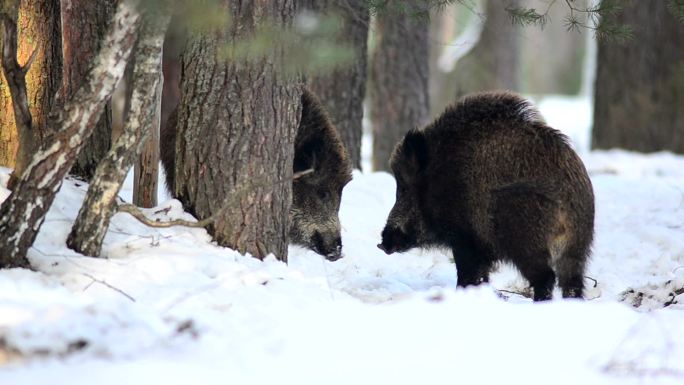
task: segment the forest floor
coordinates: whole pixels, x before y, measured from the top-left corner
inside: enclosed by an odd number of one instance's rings
[[[503,265],[488,286],[457,290],[455,268],[446,250],[414,251],[388,256],[376,248],[387,215],[394,202],[394,180],[389,174],[354,172],[354,179],[344,190],[341,214],[345,258],[332,263],[305,249],[291,246],[288,266],[271,257],[261,261],[213,244],[204,230],[187,228],[151,229],[124,213],[114,216],[101,259],[82,257],[63,245],[88,186],[81,182],[66,180],[28,256],[38,271],[18,269],[0,271],[0,384],[266,384],[537,384],[684,384],[684,158],[665,153],[642,155],[621,151],[587,152],[588,102],[549,97],[539,104],[551,125],[566,131],[577,147],[592,177],[596,198],[596,236],[587,278],[587,301],[562,300],[557,290],[553,301],[535,304],[526,296],[527,286],[514,269]],[[161,220],[190,217],[175,200],[166,200],[146,214]],[[6,185],[9,169],[0,170],[0,184]],[[121,195],[130,198],[130,184]],[[0,201],[9,193],[0,187]]]

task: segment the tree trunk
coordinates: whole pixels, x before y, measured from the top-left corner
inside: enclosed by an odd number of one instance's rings
[[[348,67],[334,70],[324,75],[315,76],[308,81],[310,89],[316,94],[323,104],[340,135],[354,168],[361,169],[361,151],[363,108],[363,103],[365,95],[367,66],[367,45],[370,17],[368,7],[365,0],[349,0],[344,2],[328,0],[313,0],[313,10],[337,15],[342,18],[343,26],[341,34],[343,40],[337,43],[349,45],[353,49],[355,56],[353,64]]]
[[[152,17],[146,15],[136,47],[132,86],[131,109],[127,115],[124,130],[104,159],[100,163],[90,184],[86,197],[67,240],[68,247],[85,255],[100,256],[103,240],[116,207],[116,197],[137,155],[145,145],[145,139],[158,129],[158,117],[161,92],[161,54],[165,31],[169,21],[169,15],[156,14]]]
[[[372,56],[370,93],[371,97],[371,115],[373,130],[373,151],[372,162],[374,170],[388,170],[388,161],[394,146],[410,129],[421,126],[427,122],[429,115],[429,96],[428,92],[429,74],[428,21],[403,12],[387,11],[377,16],[376,32],[377,44]]]
[[[606,40],[599,41],[597,74],[595,91],[594,122],[592,133],[592,147],[601,149],[620,148],[643,152],[669,150],[684,155],[684,131],[681,126],[684,121],[684,43],[684,23],[680,22],[669,12],[665,1],[646,1],[624,0],[619,2],[622,8],[615,16],[606,18],[605,22],[629,25],[635,36],[624,44]]]
[[[84,80],[91,63],[97,54],[117,3],[116,0],[85,1],[81,0],[62,0],[63,43],[64,57],[64,82],[61,97],[65,100],[79,88]],[[111,103],[107,102],[93,134],[88,140],[85,146],[78,156],[75,164],[70,172],[74,175],[87,180],[91,179],[99,162],[104,157],[111,146],[112,114]]]
[[[114,17],[114,22],[103,43],[102,49],[93,62],[92,68],[83,84],[66,102],[59,110],[55,119],[49,123],[55,125],[55,134],[47,138],[34,155],[29,165],[19,180],[16,187],[0,208],[0,268],[11,267],[28,267],[29,263],[26,257],[27,250],[32,245],[58,190],[65,176],[73,164],[80,149],[84,146],[84,142],[92,133],[106,102],[111,96],[117,83],[123,75],[124,69],[134,43],[140,16],[136,8],[137,0],[122,0]]]
[[[164,35],[161,35],[162,40],[159,46],[160,54],[154,70],[156,75],[159,79],[156,83],[154,93],[154,104],[151,108],[155,109],[152,121],[147,123],[148,124],[146,137],[142,139],[144,145],[135,164],[134,173],[133,204],[142,207],[149,208],[157,206],[157,196],[159,172],[160,151],[159,147],[160,129],[161,100],[163,79],[162,74],[162,58],[161,53]]]
[[[455,79],[455,88],[449,91],[454,95],[453,102],[467,93],[498,89],[505,89],[519,91],[520,87],[519,27],[512,23],[509,12],[505,9],[511,6],[519,6],[519,0],[487,0],[485,8],[486,17],[479,40],[472,50],[459,61],[454,69]]]
[[[521,86],[523,93],[540,94],[568,94],[575,95],[579,93],[582,82],[582,65],[587,43],[586,36],[591,36],[590,30],[579,33],[572,31],[568,31],[564,21],[569,14],[570,10],[564,2],[558,2],[549,9],[548,22],[544,28],[533,26],[524,29],[516,28],[515,34],[523,37],[519,39],[520,64],[522,77],[525,81]],[[544,11],[548,6],[548,0],[526,0],[524,6]],[[588,0],[574,0],[572,6],[583,9],[589,6]],[[586,14],[576,12],[575,16],[583,23],[587,23]]]
[[[60,13],[59,0],[24,0],[7,2],[8,7],[11,3],[20,3],[17,22],[18,36],[16,61],[23,67],[34,53],[33,61],[25,77],[28,107],[31,117],[30,127],[24,132],[18,131],[9,88],[3,74],[0,72],[0,165],[15,168],[10,184],[13,184],[25,169],[31,157],[48,134],[47,116],[52,107],[55,95],[61,82],[62,64]]]
[[[219,244],[261,258],[272,252],[280,260],[287,260],[287,251],[295,133],[300,113],[301,84],[298,80],[285,77],[273,63],[280,61],[275,57],[249,61],[238,59],[227,62],[219,57],[219,51],[227,44],[231,45],[244,38],[260,23],[268,22],[286,26],[291,25],[296,9],[294,2],[286,0],[237,2],[223,0],[232,13],[232,26],[221,34],[195,34],[191,36],[187,49],[183,56],[181,87],[182,93],[178,116],[174,194],[190,212],[200,219],[208,217],[219,210],[230,199],[230,206],[208,229]],[[275,49],[272,55],[284,55],[283,49]]]

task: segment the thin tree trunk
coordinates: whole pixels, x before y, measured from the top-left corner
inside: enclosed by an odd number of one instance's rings
[[[219,57],[220,48],[246,37],[260,23],[268,22],[284,26],[291,25],[296,9],[295,2],[288,0],[237,2],[223,0],[232,13],[232,26],[222,34],[196,34],[191,37],[183,57],[183,67],[181,83],[182,94],[179,108],[176,145],[176,165],[174,193],[187,209],[199,219],[208,217],[219,210],[230,196],[234,198],[227,211],[208,228],[218,244],[261,258],[271,253],[281,260],[287,260],[287,251],[292,183],[281,183],[292,179],[294,139],[300,112],[301,83],[297,79],[286,78],[273,63],[284,53],[281,48],[274,50],[273,57],[249,61],[238,59],[227,62]]]
[[[629,25],[633,31],[634,37],[622,45],[610,40],[598,41],[598,65],[595,91],[594,122],[592,133],[592,148],[620,148],[643,152],[669,150],[684,155],[684,132],[682,125],[684,118],[684,24],[676,19],[668,10],[666,1],[646,1],[626,0],[618,2],[622,8],[616,15],[607,17],[604,22]]]
[[[117,0],[87,0],[62,0],[63,45],[64,55],[64,83],[61,97],[65,100],[77,90],[84,80],[91,63],[99,50],[116,5]],[[99,162],[104,157],[111,146],[112,114],[111,103],[107,102],[93,134],[88,140],[85,146],[78,156],[76,162],[71,171],[72,174],[86,180],[91,179]]]
[[[159,172],[160,151],[159,146],[159,141],[161,105],[161,95],[163,79],[162,76],[161,55],[159,55],[159,63],[157,63],[156,75],[159,79],[156,85],[155,96],[154,116],[148,127],[148,135],[143,140],[145,144],[135,164],[134,173],[133,204],[142,207],[149,208],[157,206],[157,196]],[[160,51],[162,47],[160,43]]]
[[[332,121],[340,135],[354,168],[361,169],[361,151],[363,108],[366,87],[367,69],[367,44],[370,18],[368,6],[365,0],[349,0],[345,1],[321,0],[314,0],[312,8],[316,11],[335,14],[342,18],[343,26],[340,43],[346,44],[353,48],[355,56],[354,62],[351,66],[334,70],[327,74],[313,77],[308,82],[311,89],[319,98],[329,113]]]
[[[30,125],[15,125],[15,116],[9,88],[3,74],[0,74],[0,165],[16,168],[9,185],[15,183],[16,179],[23,171],[40,144],[49,133],[47,121],[48,114],[52,107],[55,95],[61,82],[62,70],[62,60],[60,22],[60,6],[58,0],[24,0],[20,2],[13,0],[5,4],[10,7],[20,3],[16,23],[18,35],[16,58],[13,58],[23,67],[33,55],[32,62],[25,78],[28,107],[31,117]],[[26,131],[21,131],[23,126]]]
[[[94,61],[92,69],[80,88],[68,99],[53,121],[55,134],[47,138],[34,155],[29,165],[20,178],[15,189],[0,207],[0,268],[13,267],[28,267],[29,263],[26,257],[28,249],[33,243],[58,190],[65,176],[75,161],[76,156],[93,130],[106,102],[111,96],[117,83],[123,75],[124,69],[136,37],[140,16],[136,8],[137,0],[123,0],[119,5],[112,26],[105,39],[100,52]]]
[[[373,151],[372,162],[374,170],[388,170],[388,161],[394,146],[406,132],[413,128],[421,126],[426,123],[429,115],[429,96],[428,92],[429,64],[429,50],[428,45],[429,21],[403,12],[387,11],[378,16],[376,25],[377,45],[372,56],[371,73],[371,115],[373,130]]]
[[[90,184],[86,197],[67,240],[68,247],[85,255],[100,256],[103,240],[116,207],[116,197],[126,176],[136,157],[144,145],[145,139],[150,137],[151,132],[157,129],[161,87],[161,54],[165,31],[169,21],[169,16],[157,14],[151,17],[146,15],[136,47],[132,88],[131,109],[127,116],[123,132],[105,158],[100,163]]]

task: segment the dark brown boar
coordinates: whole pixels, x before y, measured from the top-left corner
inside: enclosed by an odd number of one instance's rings
[[[593,237],[594,217],[594,199],[591,182],[584,166],[564,135],[547,125],[532,104],[517,94],[505,92],[492,92],[465,96],[424,129],[410,131],[397,145],[390,161],[397,185],[396,203],[391,211],[378,246],[387,253],[402,252],[415,247],[441,246],[451,248],[456,265],[458,286],[476,285],[486,281],[496,261],[512,262],[533,287],[535,301],[550,299],[557,278],[564,297],[582,298],[584,288],[583,277]]]
[[[318,99],[310,91],[305,89],[301,97],[302,113],[295,140],[293,172],[298,172],[313,169],[312,173],[306,174],[293,181],[293,200],[290,212],[291,222],[289,235],[291,243],[306,247],[324,256],[333,262],[342,256],[342,246],[340,230],[339,212],[342,190],[351,179],[351,164],[339,136]],[[169,123],[161,133],[161,159],[166,175],[166,184],[169,191],[173,192],[175,174],[176,112],[169,117]]]

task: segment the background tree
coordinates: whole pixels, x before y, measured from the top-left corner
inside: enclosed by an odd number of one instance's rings
[[[231,26],[218,32],[193,31],[182,60],[181,97],[178,118],[176,146],[176,165],[174,193],[191,213],[200,219],[209,217],[224,205],[227,197],[237,194],[238,198],[208,229],[219,244],[261,258],[272,252],[279,259],[286,260],[291,198],[291,181],[293,162],[294,138],[300,112],[301,83],[294,77],[286,77],[277,64],[284,54],[283,48],[277,44],[266,57],[224,59],[219,53],[236,48],[239,41],[254,32],[259,24],[267,23],[274,27],[290,26],[296,14],[296,3],[283,0],[264,2],[235,2],[226,0],[222,2],[232,15]]]
[[[622,9],[604,16],[603,22],[626,25],[632,28],[633,37],[622,44],[601,40],[598,47],[598,64],[595,91],[594,125],[592,132],[592,147],[605,149],[616,147],[643,152],[669,150],[684,154],[684,131],[681,126],[684,121],[684,40],[684,23],[675,16],[676,9],[672,1],[604,0],[603,3],[619,3]]]
[[[66,101],[82,84],[93,60],[99,51],[117,3],[116,0],[83,1],[79,0],[61,0],[64,65],[64,81],[60,97]],[[111,146],[112,116],[111,103],[108,101],[93,134],[88,140],[85,146],[78,156],[70,173],[86,180],[90,180],[93,175],[98,164],[104,157]]]
[[[313,10],[325,15],[336,15],[343,25],[339,40],[333,43],[350,47],[354,54],[354,61],[352,65],[334,69],[326,73],[313,76],[308,80],[309,87],[319,98],[329,113],[331,120],[339,132],[354,168],[361,169],[361,150],[363,107],[363,103],[365,96],[367,73],[367,46],[370,18],[369,9],[366,0],[348,0],[344,1],[324,0],[313,0],[310,5]]]
[[[440,114],[446,106],[452,103],[463,95],[474,92],[498,89],[520,90],[521,77],[520,54],[520,40],[521,28],[512,23],[508,9],[519,6],[519,0],[486,0],[483,14],[475,14],[474,23],[482,23],[479,35],[472,37],[478,39],[472,48],[462,56],[452,58],[455,62],[447,76],[442,76],[441,94],[436,95],[437,99],[432,101],[432,110],[434,115]],[[459,42],[453,44],[463,44],[468,42]]]
[[[0,268],[11,267],[25,267],[29,265],[26,255],[28,248],[32,245],[50,207],[67,173],[75,161],[77,153],[84,145],[86,140],[92,133],[106,101],[110,98],[116,85],[122,76],[136,37],[140,16],[136,8],[137,0],[122,0],[119,4],[112,26],[103,42],[102,49],[93,62],[86,79],[74,94],[64,101],[64,106],[57,109],[55,119],[49,122],[54,128],[54,133],[44,141],[19,179],[13,191],[0,207]]]
[[[371,117],[373,129],[373,149],[372,164],[373,170],[388,170],[388,161],[395,144],[408,130],[422,125],[427,122],[429,115],[429,96],[428,92],[429,62],[428,34],[429,28],[428,7],[401,2],[401,9],[387,8],[378,13],[375,28],[376,46],[371,57],[371,82],[369,86],[371,101]]]
[[[62,70],[62,60],[60,22],[60,8],[58,0],[7,0],[1,7],[6,22],[14,24],[17,34],[3,36],[4,44],[8,49],[0,58],[4,70],[0,72],[0,165],[15,168],[10,183],[10,187],[27,166],[30,159],[48,133],[47,117],[54,101],[54,96],[61,82]],[[20,81],[19,77],[24,78],[27,94],[26,105],[13,103],[9,83]],[[17,72],[27,70],[25,78]],[[11,44],[17,45],[16,50],[9,48]],[[16,107],[23,111],[15,115]],[[11,52],[17,52],[16,57],[11,57]]]

